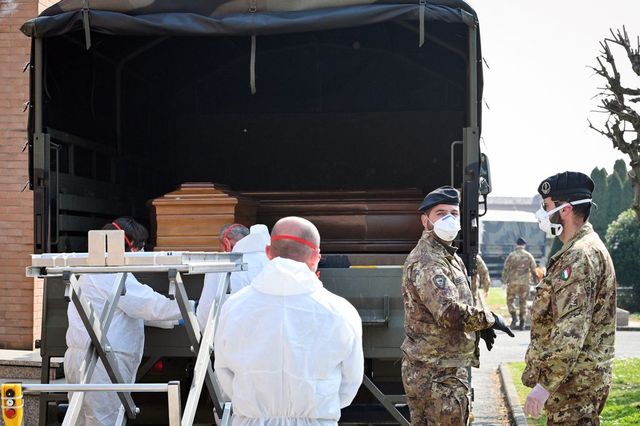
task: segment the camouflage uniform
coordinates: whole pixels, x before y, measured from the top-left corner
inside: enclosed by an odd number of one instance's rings
[[[526,367],[521,380],[526,386],[533,387],[538,383],[551,393],[545,405],[549,425],[600,425],[599,417],[607,398],[611,381],[611,365],[614,353],[616,322],[616,281],[613,263],[606,248],[590,224],[586,223],[578,231],[574,237],[563,246],[561,250],[550,259],[546,276],[536,288],[537,294],[532,310],[531,340],[526,356]]]
[[[472,291],[482,289],[484,293],[488,293],[490,287],[491,281],[487,267],[480,255],[476,255],[476,273],[473,278],[472,283]]]
[[[454,247],[442,243],[431,233],[425,231],[414,250],[410,253],[404,265],[402,288],[404,301],[406,337],[401,347],[404,353],[402,368],[403,381],[413,425],[467,425],[469,420],[469,381],[465,367],[479,367],[478,331],[493,326],[494,318],[476,291],[472,292],[465,268]]]
[[[516,315],[516,299],[518,299],[520,318],[522,323],[526,312],[526,303],[532,278],[536,283],[536,262],[532,255],[522,247],[518,247],[514,251],[510,253],[505,262],[502,274],[502,282],[507,286],[507,306],[513,319]]]

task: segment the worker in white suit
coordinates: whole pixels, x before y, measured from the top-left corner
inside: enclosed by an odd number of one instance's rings
[[[167,327],[181,318],[179,308],[176,302],[156,292],[148,286],[141,283],[129,272],[125,284],[127,294],[120,296],[107,336],[113,353],[117,359],[120,370],[125,381],[133,383],[142,357],[144,345],[144,321],[152,321]],[[69,324],[66,335],[67,348],[64,358],[64,371],[68,383],[81,383],[80,368],[86,356],[90,343],[90,338],[73,303],[69,303],[67,312]],[[120,402],[115,392],[86,392],[77,425],[97,425],[112,426],[116,424]],[[78,280],[82,298],[89,302],[96,313],[101,313],[106,301],[119,278],[119,274],[82,274]],[[146,228],[129,217],[121,217],[102,228],[106,230],[124,230],[126,251],[142,251],[148,235]],[[90,383],[112,383],[100,359],[91,378]],[[70,392],[69,399],[73,396]]]
[[[230,293],[234,293],[247,286],[262,270],[269,260],[266,254],[266,247],[271,243],[268,229],[265,225],[259,224],[253,225],[248,229],[242,225],[236,224],[223,226],[220,233],[220,246],[223,251],[243,254],[243,262],[247,264],[247,271],[232,272],[230,282]],[[224,285],[227,273],[206,273],[203,288],[196,313],[200,329],[204,330],[205,323],[219,287]]]
[[[315,226],[307,220],[296,217],[286,217],[277,222],[272,231],[270,244],[267,248],[267,255],[270,261],[249,286],[231,295],[222,307],[214,343],[215,359],[214,369],[223,391],[231,400],[233,407],[232,425],[265,426],[312,425],[337,425],[341,409],[352,402],[363,379],[362,323],[356,309],[346,300],[326,290],[315,273],[320,259],[320,236]]]

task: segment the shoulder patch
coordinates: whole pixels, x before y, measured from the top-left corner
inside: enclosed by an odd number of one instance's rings
[[[570,278],[571,274],[571,267],[569,266],[563,270],[561,274],[561,279],[564,281],[566,281]]]
[[[436,274],[438,275],[433,276],[432,281],[437,288],[442,289],[445,287],[446,280],[445,276],[441,274]]]

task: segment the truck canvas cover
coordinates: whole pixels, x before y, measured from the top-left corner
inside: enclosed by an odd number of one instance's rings
[[[457,0],[421,1],[398,0],[394,1],[340,0],[233,0],[229,1],[201,0],[64,0],[46,9],[39,17],[24,23],[22,32],[31,37],[49,37],[65,34],[89,26],[92,31],[116,35],[253,35],[314,31],[366,25],[392,20],[418,20],[421,13],[425,21],[462,22],[461,9],[475,16],[474,10],[463,1]]]

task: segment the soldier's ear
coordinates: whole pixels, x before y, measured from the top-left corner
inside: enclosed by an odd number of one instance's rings
[[[427,230],[431,229],[429,227],[429,220],[428,215],[425,211],[424,213],[422,213],[420,217],[422,225]]]

